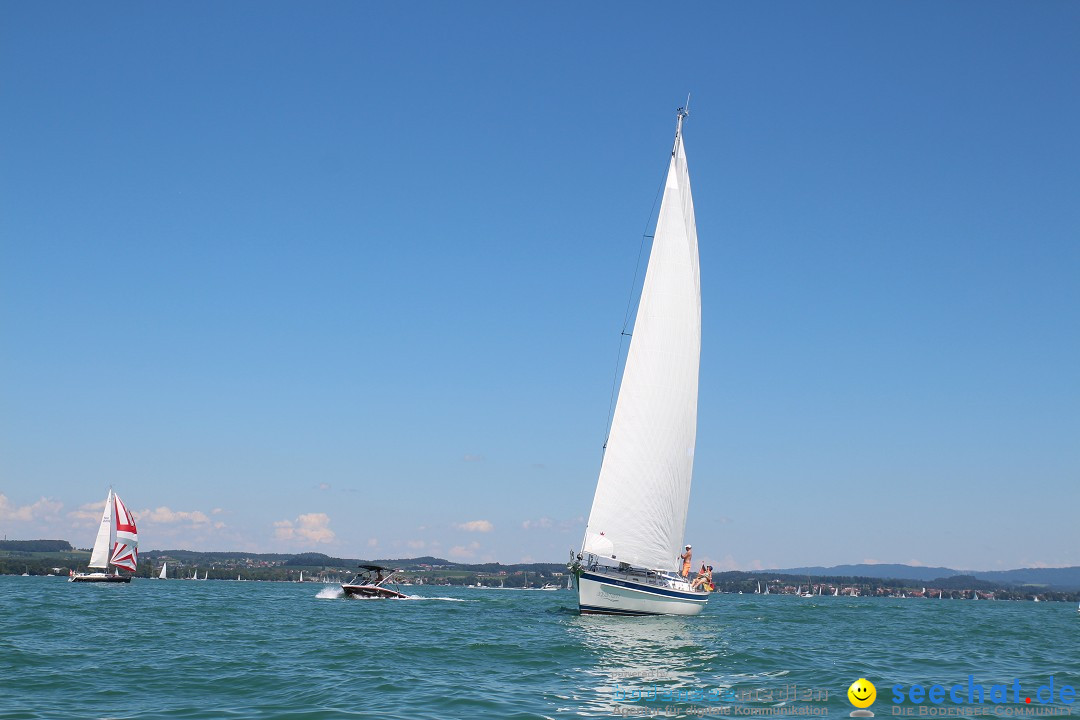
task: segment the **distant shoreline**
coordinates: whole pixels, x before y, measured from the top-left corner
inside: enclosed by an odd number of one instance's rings
[[[1030,568],[1005,571],[969,572],[920,566],[866,564],[756,571],[727,571],[714,574],[718,592],[753,593],[767,585],[771,594],[792,594],[805,585],[825,593],[857,594],[861,596],[931,597],[937,599],[987,599],[1080,601],[1080,567],[1058,568]],[[344,579],[363,561],[400,569],[410,582],[446,585],[481,585],[487,587],[538,587],[552,584],[565,586],[567,569],[564,563],[459,563],[431,556],[393,559],[358,559],[338,558],[319,553],[274,553],[206,552],[183,550],[150,550],[141,552],[137,577],[156,575],[163,561],[179,577],[196,569],[214,579],[297,580],[301,571],[308,579],[323,578]],[[73,548],[68,542],[53,540],[13,541],[0,541],[0,574],[31,575],[66,574],[70,570],[85,569],[90,551]]]

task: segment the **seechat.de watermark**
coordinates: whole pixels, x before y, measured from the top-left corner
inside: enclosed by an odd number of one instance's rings
[[[990,704],[999,705],[1009,703],[1029,705],[1035,703],[1042,705],[1057,703],[1070,707],[1076,700],[1076,690],[1070,685],[1062,684],[1055,687],[1054,676],[1049,677],[1049,682],[1036,688],[1034,692],[1024,690],[1018,678],[1007,684],[985,684],[976,682],[974,675],[969,675],[966,683],[957,683],[947,687],[943,684],[922,685],[917,683],[910,686],[899,684],[891,686],[892,702],[896,704],[905,703],[941,705],[950,704]]]
[[[1018,678],[1006,683],[976,682],[975,675],[969,675],[964,683],[894,684],[881,693],[880,699],[893,702],[888,715],[930,717],[980,715],[991,714],[1002,717],[1014,716],[1019,717],[1046,715],[1071,715],[1077,692],[1073,686],[1056,682],[1052,675],[1048,682],[1032,689],[1030,683],[1026,689]],[[864,678],[859,678],[849,689],[849,700],[857,709],[850,715],[866,717],[875,715],[870,707],[879,697],[873,684]]]

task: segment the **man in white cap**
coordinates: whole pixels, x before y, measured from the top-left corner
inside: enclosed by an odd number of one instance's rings
[[[690,573],[692,564],[691,561],[692,556],[691,545],[687,544],[685,547],[685,552],[679,556],[683,562],[681,572],[680,574],[684,577],[688,578]]]

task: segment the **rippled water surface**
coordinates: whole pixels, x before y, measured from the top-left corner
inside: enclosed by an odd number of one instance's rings
[[[877,684],[876,716],[927,716],[927,710],[973,713],[975,717],[1008,717],[1036,711],[1061,716],[1080,714],[1080,705],[1023,703],[1053,677],[1056,689],[1080,686],[1080,612],[1065,603],[861,599],[717,594],[698,618],[628,618],[578,617],[573,592],[406,587],[415,597],[404,601],[348,600],[336,588],[313,584],[138,579],[126,586],[70,584],[65,578],[0,577],[0,718],[528,718],[640,716],[693,717],[699,716],[846,717],[854,708],[847,702],[847,686],[862,676]],[[1010,701],[1004,705],[892,704],[892,685],[965,685],[970,674],[979,685],[1008,684]],[[1018,679],[1024,693],[1019,704],[1012,703],[1012,682]]]

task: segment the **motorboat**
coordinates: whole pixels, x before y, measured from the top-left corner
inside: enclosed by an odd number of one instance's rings
[[[376,565],[360,564],[358,572],[350,582],[341,584],[342,589],[347,597],[395,599],[402,599],[408,596],[386,585],[392,583],[395,575],[399,571]]]

